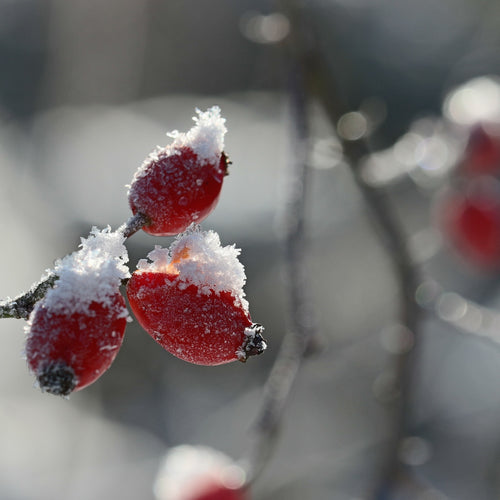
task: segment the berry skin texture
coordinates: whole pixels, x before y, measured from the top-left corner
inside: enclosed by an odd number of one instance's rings
[[[500,200],[497,183],[494,179],[484,178],[472,184],[467,192],[456,190],[448,192],[440,203],[439,212],[440,223],[444,233],[459,253],[469,263],[485,270],[492,269],[500,269]]]
[[[265,348],[265,344],[260,334],[263,328],[259,325],[253,324],[248,313],[241,302],[229,292],[216,292],[201,293],[199,288],[194,284],[188,285],[179,279],[177,274],[165,272],[150,272],[138,270],[134,272],[127,286],[127,294],[132,311],[141,325],[162,347],[175,356],[188,362],[200,365],[218,365],[237,360],[245,361],[248,356],[261,353]]]
[[[238,258],[240,251],[233,246],[222,246],[218,235],[214,231],[202,232],[198,226],[192,226],[184,233],[178,236],[168,249],[157,246],[147,257],[152,261],[141,260],[127,285],[127,294],[131,308],[140,324],[162,347],[175,356],[188,362],[201,365],[218,365],[236,360],[245,361],[250,356],[262,353],[267,346],[261,335],[263,327],[251,321],[243,288],[246,279],[243,266]]]
[[[190,147],[184,147],[174,151],[170,149],[160,150],[147,161],[140,176],[135,178],[129,192],[129,201],[131,209],[134,214],[140,213],[146,215],[150,222],[143,228],[145,232],[158,236],[171,236],[182,232],[193,222],[199,223],[207,217],[215,207],[218,201],[223,183],[223,179],[227,172],[227,157],[222,153],[217,163],[203,163]]]
[[[42,390],[57,395],[67,396],[74,391],[82,389],[95,381],[109,368],[121,346],[127,320],[124,314],[125,302],[121,294],[109,298],[106,305],[96,302],[90,303],[87,313],[78,311],[68,314],[53,312],[42,303],[38,304],[31,316],[29,334],[26,346],[26,354],[29,367],[35,375]]]

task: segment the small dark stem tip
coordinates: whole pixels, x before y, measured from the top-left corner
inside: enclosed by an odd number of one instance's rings
[[[37,372],[37,379],[42,391],[61,396],[68,396],[75,388],[78,381],[73,369],[63,361],[51,361],[42,365]]]
[[[258,355],[263,353],[267,349],[267,344],[262,335],[264,328],[261,324],[254,323],[245,330],[246,339],[242,347],[242,351],[244,352],[244,356],[239,357],[241,361],[245,362],[248,357]]]
[[[148,216],[139,212],[134,215],[125,223],[118,229],[121,231],[125,238],[128,238],[144,227],[146,225],[150,224],[151,220]]]

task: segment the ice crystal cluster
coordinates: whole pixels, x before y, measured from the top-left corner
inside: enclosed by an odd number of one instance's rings
[[[58,278],[54,287],[48,291],[44,299],[40,303],[54,314],[88,313],[90,304],[96,302],[111,306],[123,279],[131,277],[127,266],[128,258],[127,250],[124,244],[125,238],[121,232],[112,232],[109,226],[102,230],[93,227],[88,238],[82,238],[79,250],[57,261],[54,268],[53,272]]]

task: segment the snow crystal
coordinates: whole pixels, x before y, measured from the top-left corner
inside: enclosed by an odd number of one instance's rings
[[[190,147],[198,156],[202,162],[209,162],[213,163],[217,162],[224,148],[224,136],[227,131],[225,124],[225,119],[220,116],[221,109],[217,106],[213,106],[203,113],[200,109],[195,109],[198,116],[192,117],[196,124],[186,133],[182,133],[176,130],[166,134],[174,139],[172,143],[171,147],[175,148]]]
[[[127,267],[128,257],[127,251],[124,245],[125,238],[121,232],[112,232],[109,226],[101,231],[93,227],[88,238],[82,238],[79,250],[57,261],[53,271],[59,278],[53,288],[48,291],[44,299],[36,305],[46,307],[53,314],[71,314],[75,312],[88,313],[90,303],[95,302],[109,304],[118,291],[122,280],[131,276]]]
[[[194,284],[199,288],[201,293],[205,293],[227,291],[241,299],[243,304],[247,305],[243,298],[245,294],[243,290],[246,279],[244,268],[238,258],[241,250],[232,245],[222,247],[218,233],[214,231],[200,231],[199,226],[191,225],[186,232],[180,234],[168,249],[157,246],[148,255],[151,263],[143,259],[139,261],[138,268],[145,271],[167,272],[178,274],[179,280],[189,284]]]

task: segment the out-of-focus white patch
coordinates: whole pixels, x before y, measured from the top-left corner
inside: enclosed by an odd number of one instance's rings
[[[471,126],[479,122],[500,122],[500,79],[496,76],[482,76],[470,80],[450,91],[445,98],[443,108],[443,112],[446,117],[453,122],[459,125]]]
[[[221,452],[204,446],[180,445],[169,450],[165,456],[159,470],[154,486],[154,492],[157,500],[186,500],[194,498],[215,483],[233,489],[237,489],[243,486],[245,479],[245,472],[233,460]]]
[[[255,43],[264,44],[273,44],[281,42],[286,38],[290,31],[290,20],[282,13],[276,12],[264,15],[254,11],[247,11],[242,16],[239,23],[241,33],[249,40]]]

